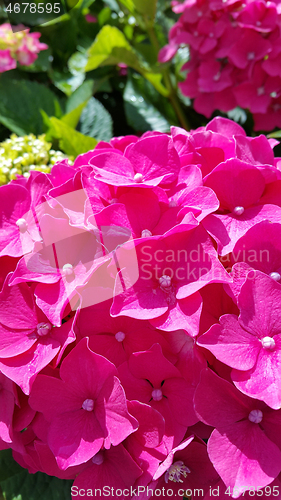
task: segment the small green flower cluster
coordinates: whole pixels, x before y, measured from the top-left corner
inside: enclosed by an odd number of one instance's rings
[[[36,136],[32,134],[26,136],[20,137],[13,133],[10,138],[0,144],[0,185],[6,184],[10,181],[16,178],[17,175],[22,175],[25,177],[29,177],[31,170],[35,170],[49,173],[53,165],[57,162],[68,157],[61,152],[51,149],[51,143],[46,142],[45,135]]]

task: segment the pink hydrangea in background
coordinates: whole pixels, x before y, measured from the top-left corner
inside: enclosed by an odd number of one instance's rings
[[[78,157],[71,167],[66,160],[56,164],[49,174],[33,171],[28,179],[20,176],[0,190],[0,449],[12,448],[15,460],[32,474],[38,471],[60,478],[73,480],[72,498],[84,498],[84,491],[109,488],[100,498],[140,499],[197,497],[194,491],[202,488],[201,498],[252,498],[253,489],[271,499],[281,497],[281,376],[280,372],[281,224],[281,161],[272,154],[276,142],[263,136],[247,137],[240,125],[219,116],[205,126],[189,132],[173,126],[169,135],[150,131],[140,137],[132,136],[115,138]],[[189,1],[191,23],[196,23],[197,3]],[[273,7],[264,22],[265,31],[271,27]],[[207,9],[202,1],[202,15],[219,2],[212,1]],[[224,8],[233,9],[237,2],[224,2]],[[242,20],[249,23],[250,11]]]
[[[21,31],[13,32],[11,25],[9,23],[5,23],[0,26],[0,73],[16,68],[18,62],[20,65],[29,66],[36,60],[40,51],[49,48],[46,44],[39,41],[41,34],[38,32],[29,33],[29,28],[22,27]]]
[[[276,127],[281,127],[281,16],[279,1],[254,0],[236,1],[185,0],[184,2],[172,1],[173,11],[182,15],[171,29],[169,35],[169,43],[159,52],[159,61],[165,62],[171,59],[180,47],[188,45],[190,50],[190,59],[181,69],[187,72],[186,79],[178,85],[183,94],[194,99],[194,109],[209,118],[215,110],[227,112],[238,106],[247,109],[253,114],[255,130],[272,130]]]

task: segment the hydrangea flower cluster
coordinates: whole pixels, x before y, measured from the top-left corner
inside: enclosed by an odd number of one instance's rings
[[[186,80],[178,85],[182,93],[194,99],[194,109],[209,118],[216,109],[227,112],[238,106],[249,110],[253,114],[255,130],[272,130],[276,127],[281,128],[281,2],[277,0],[271,1],[259,0],[186,0],[182,3],[176,0],[172,2],[174,12],[182,14],[169,33],[169,44],[160,51],[158,59],[162,62],[170,60],[175,54],[180,46],[188,44],[190,48],[190,60],[181,68],[188,71]]]
[[[78,156],[72,166],[65,159],[55,164],[50,173],[32,171],[28,179],[22,175],[0,189],[0,449],[12,448],[15,459],[31,473],[41,471],[58,478],[73,479],[72,497],[96,496],[111,498],[200,498],[252,498],[254,490],[272,499],[281,497],[281,333],[281,158],[274,158],[273,149],[277,142],[264,136],[248,137],[240,126],[219,116],[206,126],[190,132],[173,126],[170,135],[149,131],[140,137],[132,136],[113,138],[110,143],[100,142],[93,151]]]
[[[1,143],[0,144],[0,185],[6,184],[10,181],[17,178],[18,175],[22,175],[26,178],[30,176],[30,171],[34,170],[49,173],[54,164],[68,157],[61,152],[51,149],[52,144],[47,142],[44,134],[37,137],[32,134],[20,137],[13,133],[10,138]]]
[[[28,28],[21,27],[21,31],[13,32],[11,25],[9,23],[0,24],[0,73],[17,68],[17,61],[20,65],[29,66],[37,59],[39,51],[49,48],[45,43],[38,42],[41,34],[37,32],[30,33]]]

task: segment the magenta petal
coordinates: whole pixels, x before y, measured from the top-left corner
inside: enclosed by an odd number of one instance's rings
[[[263,193],[265,186],[265,182],[263,177],[259,170],[255,167],[237,159],[230,159],[225,162],[217,166],[205,179],[204,184],[212,188],[218,197],[223,208],[228,208],[231,212],[235,207],[240,206],[246,208],[252,205],[258,201]],[[251,185],[251,190],[247,189],[249,184]]]
[[[219,429],[224,427],[227,423],[234,423],[248,416],[251,409],[251,403],[249,399],[240,392],[231,384],[217,375],[209,369],[206,369],[201,371],[201,380],[196,390],[194,398],[194,405],[196,413],[202,422],[215,427]]]
[[[47,338],[39,342],[36,342],[29,350],[17,356],[0,360],[0,370],[8,377],[21,387],[22,391],[26,394],[30,393],[31,386],[39,371],[49,364],[59,351],[59,346],[58,342],[50,338]]]
[[[61,366],[60,373],[61,377],[65,382],[70,390],[77,393],[84,393],[86,398],[87,391],[93,398],[96,398],[100,392],[107,378],[113,378],[114,375],[117,375],[117,371],[114,365],[105,358],[91,351],[88,347],[88,339],[84,338],[79,343],[68,355],[63,361]],[[73,366],[75,366],[75,370],[73,370]]]
[[[95,414],[102,428],[109,434],[108,438],[113,446],[120,444],[125,438],[137,429],[138,425],[137,420],[130,416],[127,410],[126,403],[126,398],[124,390],[119,380],[115,377],[111,379],[107,379],[103,386],[99,397],[96,401],[96,405]]]
[[[155,290],[155,294],[152,293],[153,288],[148,280],[148,285],[145,287],[138,286],[138,283],[127,290],[121,295],[121,283],[117,282],[115,289],[113,304],[110,312],[113,317],[120,315],[125,315],[137,319],[150,319],[164,314],[168,309],[167,302],[162,292],[159,288]],[[122,278],[126,278],[126,270],[121,270]]]
[[[0,216],[0,256],[7,255],[18,257],[31,251],[34,244],[29,234],[29,230],[24,233],[21,233],[16,223],[18,219],[26,217],[30,209],[31,200],[28,192],[26,188],[22,186],[14,184],[10,184],[1,187]]]
[[[172,182],[176,177],[180,169],[180,163],[179,158],[172,141],[167,135],[162,134],[158,136],[148,137],[143,139],[128,147],[125,153],[126,156],[134,167],[135,171],[140,173],[144,176],[144,180],[149,181],[159,179],[158,184],[164,177],[166,181]]]
[[[6,280],[0,295],[0,322],[8,328],[26,330],[35,329],[37,325],[37,318],[35,310],[35,305],[34,298],[29,286],[24,284],[12,286],[8,285],[10,276],[7,276]]]
[[[241,372],[237,370],[233,370],[231,374],[232,379],[238,389],[249,396],[263,401],[272,408],[277,409],[281,409],[281,389],[279,379],[281,368],[281,334],[274,336],[275,346],[275,350],[271,352],[261,348],[257,360],[257,362],[253,369],[246,372]]]
[[[49,285],[41,283],[38,284],[35,290],[36,303],[45,314],[53,325],[60,327],[64,310],[64,309],[68,303],[69,299],[65,292],[65,288],[61,279],[58,282],[51,285],[51,288]]]
[[[71,390],[71,388],[67,387],[66,383],[57,378],[39,374],[34,382],[29,399],[30,406],[35,410],[43,413],[46,420],[51,422],[58,414],[74,411],[82,407],[83,399],[83,394]]]
[[[261,221],[268,220],[275,223],[281,223],[281,209],[277,206],[267,204],[269,205],[260,205],[246,209],[241,216],[235,216],[234,214],[222,215],[216,215],[212,214],[207,216],[201,223],[218,244],[218,253],[223,256],[226,255],[232,251],[236,243],[247,231],[250,228]]]
[[[0,408],[0,439],[8,443],[12,443],[12,423],[15,401],[13,393],[1,387],[0,390],[0,403],[1,401]]]
[[[74,485],[78,491],[82,491],[81,497],[73,494],[73,499],[77,498],[79,499],[83,497],[83,490],[94,491],[100,489],[102,491],[105,485],[108,486],[108,491],[109,495],[105,495],[111,500],[116,498],[115,491],[120,489],[122,491],[133,486],[137,478],[142,474],[142,470],[137,465],[123,445],[118,445],[120,446],[110,448],[110,450],[104,450],[100,452],[100,456],[103,461],[100,465],[90,462],[88,467],[78,475],[74,482]],[[121,499],[125,498],[122,494]]]
[[[104,432],[101,428],[94,412],[87,412],[81,408],[72,412],[63,413],[54,418],[51,424],[48,439],[48,443],[56,458],[59,467],[64,470],[71,466],[78,465],[87,461],[101,449],[105,437]]]
[[[148,379],[153,385],[155,387],[161,386],[161,382],[165,379],[172,378],[181,378],[179,371],[163,356],[161,348],[159,344],[154,344],[150,349],[144,352],[135,353],[130,356],[129,363],[129,367],[132,374],[137,378]]]
[[[239,326],[238,318],[234,315],[225,315],[220,318],[220,325],[214,325],[204,334],[198,339],[198,345],[206,348],[212,352],[218,359],[229,366],[242,370],[248,370],[254,366],[260,351],[261,347],[259,339]]]
[[[157,328],[167,331],[173,331],[182,329],[186,331],[190,336],[194,337],[198,335],[199,331],[199,326],[202,309],[202,298],[198,291],[194,293],[194,294],[184,299],[177,301],[174,307],[169,309],[165,314],[154,319],[150,319],[150,323]]]
[[[237,424],[223,427],[221,430],[214,430],[208,442],[208,454],[215,468],[220,475],[227,487],[233,488],[233,497],[238,498],[243,491],[250,489],[259,489],[271,483],[278,475],[281,469],[281,452],[277,446],[271,441],[267,437],[257,424],[247,421],[235,423]]]
[[[259,271],[255,271],[254,276],[248,275],[246,282],[242,285],[240,293],[238,297],[238,305],[241,311],[239,319],[241,326],[260,338],[268,336],[272,336],[280,333],[281,325],[280,314],[281,316],[281,291],[280,284],[276,282],[270,277]]]
[[[137,431],[132,435],[129,440],[132,444],[136,439],[142,447],[150,448],[152,449],[157,447],[162,441],[163,433],[164,435],[165,424],[164,420],[161,414],[155,410],[150,406],[136,401],[128,402],[128,408],[130,412],[139,422],[139,427]],[[133,443],[132,446],[133,449]]]
[[[133,167],[129,160],[120,155],[115,152],[109,153],[104,153],[97,156],[92,159],[91,162],[96,173],[95,178],[108,184],[119,186],[125,186],[136,185],[133,179],[135,174]]]
[[[5,358],[11,358],[27,351],[31,348],[36,341],[36,335],[33,329],[23,331],[5,327],[0,324],[0,357]]]
[[[178,378],[172,378],[165,380],[163,387],[167,398],[171,413],[175,421],[180,425],[185,426],[189,426],[193,425],[198,422],[198,418],[194,410],[193,399],[194,392],[194,388],[188,385],[184,379]]]

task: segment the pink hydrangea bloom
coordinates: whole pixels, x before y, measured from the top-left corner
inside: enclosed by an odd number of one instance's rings
[[[29,399],[31,406],[38,411],[42,412],[47,420],[51,422],[48,438],[48,443],[56,458],[59,467],[64,470],[71,466],[86,462],[104,446],[107,450],[111,444],[115,446],[119,444],[131,433],[137,428],[137,421],[128,413],[124,391],[117,377],[117,370],[107,359],[92,352],[88,347],[87,339],[83,339],[73,350],[63,362],[60,369],[61,380],[43,375],[37,378]],[[47,399],[43,396],[47,389],[53,400]]]
[[[0,73],[3,72],[16,68],[16,60],[12,57],[9,49],[3,49],[5,50],[0,50]]]
[[[280,364],[280,341],[279,310],[281,287],[276,281],[260,272],[256,272],[256,276],[252,278],[250,273],[242,286],[238,299],[238,306],[240,310],[239,318],[233,315],[225,315],[220,318],[221,325],[213,325],[207,333],[200,337],[199,344],[209,349],[217,358],[233,368],[232,378],[237,387],[246,394],[264,401],[274,409],[281,409],[280,387],[278,376]],[[261,297],[267,297],[265,303]]]
[[[191,489],[203,488],[202,498],[210,498],[212,489],[219,488],[218,498],[225,498],[226,487],[235,499],[246,489],[245,498],[250,499],[252,487],[260,487],[267,497],[269,486],[279,488],[281,473],[279,339],[281,276],[280,226],[281,222],[281,159],[274,157],[273,149],[277,142],[264,136],[248,137],[241,126],[218,116],[205,126],[189,132],[173,126],[169,135],[156,132],[111,139],[110,143],[100,142],[95,149],[79,156],[71,167],[66,160],[56,164],[50,174],[32,173],[28,180],[20,177],[0,190],[0,449],[12,448],[15,460],[32,473],[39,471],[64,479],[74,479],[73,500],[84,491],[110,486],[110,498],[119,498],[119,490],[128,489],[131,499],[147,500],[153,496],[177,498],[182,484],[188,497]],[[187,0],[182,4],[175,4],[176,9],[190,9],[189,25],[198,25],[198,5],[201,15],[199,47],[204,58],[213,53],[219,42],[221,53],[237,42],[225,29],[220,37],[221,25],[217,26],[215,45],[208,38],[208,29],[215,30],[217,8],[222,9],[226,17],[235,7],[240,31],[242,23],[267,39],[275,7],[266,10],[262,1],[248,10],[244,19],[241,1]],[[204,86],[212,69],[205,58],[200,77]],[[272,80],[263,80],[265,69],[258,71],[253,67],[255,75],[270,87]],[[212,11],[212,22],[205,23],[204,15]]]
[[[0,40],[1,44],[0,57],[0,73],[16,68],[17,62],[22,65],[29,66],[37,59],[38,54],[41,50],[45,50],[49,47],[44,43],[38,41],[42,33],[37,32],[31,33],[22,26],[20,30],[21,31],[13,32],[11,24],[5,23],[0,26]]]
[[[280,419],[280,413],[267,407],[264,403],[245,396],[232,385],[219,377],[208,368],[202,375],[201,381],[196,391],[194,402],[198,417],[204,422],[215,427],[208,442],[208,453],[212,463],[226,485],[230,487],[233,498],[238,498],[243,492],[252,488],[258,489],[270,484],[277,476],[281,469],[281,461],[280,438],[275,439],[279,433]]]
[[[197,0],[193,2],[172,2],[173,10],[181,16],[171,29],[169,35],[169,43],[159,51],[159,62],[168,62],[182,45],[190,45],[190,60],[181,68],[187,71],[186,80],[178,85],[182,93],[194,99],[194,109],[209,118],[216,109],[226,112],[238,106],[248,109],[253,113],[255,130],[271,130],[280,125],[280,107],[281,79],[280,68],[281,40],[280,31],[281,23],[279,2],[268,2],[264,0],[230,1],[222,0],[218,1]]]

